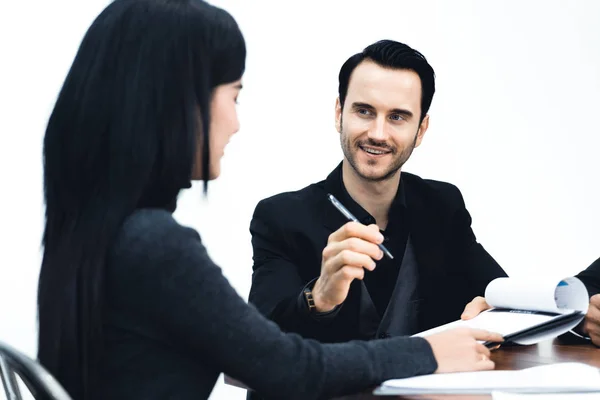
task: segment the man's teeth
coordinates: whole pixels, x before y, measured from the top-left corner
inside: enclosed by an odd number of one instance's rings
[[[368,148],[364,148],[362,149],[368,153],[376,155],[384,154],[387,152],[385,151],[377,150]]]

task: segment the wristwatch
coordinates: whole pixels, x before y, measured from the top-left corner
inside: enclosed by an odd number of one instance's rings
[[[312,293],[312,289],[309,287],[305,287],[303,291],[306,302],[309,309],[309,312],[316,312],[316,308],[314,300]]]

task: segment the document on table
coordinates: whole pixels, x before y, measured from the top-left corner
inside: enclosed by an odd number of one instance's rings
[[[600,393],[569,393],[566,399],[564,393],[542,394],[527,394],[519,393],[497,392],[493,392],[492,395],[493,400],[566,400],[600,400]]]
[[[494,307],[469,320],[459,320],[418,333],[413,336],[425,337],[451,328],[462,327],[477,328],[499,333],[504,336],[506,343],[512,342],[523,345],[528,345],[556,337],[574,328],[584,319],[589,303],[589,295],[585,286],[579,279],[572,277],[561,279],[539,279],[534,282],[525,278],[498,278],[489,283],[486,288],[485,295],[486,300],[490,306]]]
[[[562,393],[585,392],[596,392],[600,395],[600,369],[581,363],[557,363],[519,370],[509,371],[499,370],[425,375],[410,378],[389,380],[381,385],[373,392],[378,395],[444,394],[489,394],[497,391],[527,393]]]

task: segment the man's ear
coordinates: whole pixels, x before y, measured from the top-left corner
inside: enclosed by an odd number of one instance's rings
[[[336,130],[340,133],[342,132],[342,128],[341,124],[342,120],[342,108],[341,103],[339,97],[336,99],[335,110],[335,122]]]
[[[420,125],[415,143],[415,148],[419,146],[420,145],[427,130],[429,126],[429,115],[427,114],[423,119],[423,120]]]

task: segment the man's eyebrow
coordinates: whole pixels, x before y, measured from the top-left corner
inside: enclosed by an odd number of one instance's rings
[[[408,117],[412,117],[413,115],[414,114],[410,111],[405,109],[400,109],[396,108],[391,110],[390,113],[403,115]]]
[[[360,108],[364,108],[372,110],[375,108],[369,104],[360,102],[353,102],[352,104],[352,108],[356,109]]]
[[[414,114],[410,111],[405,109],[394,108],[388,113],[395,114],[399,114],[408,117],[413,117]],[[363,108],[365,109],[372,110],[376,109],[373,106],[367,103],[359,102],[355,102],[353,103],[352,104],[352,108],[355,109]]]

